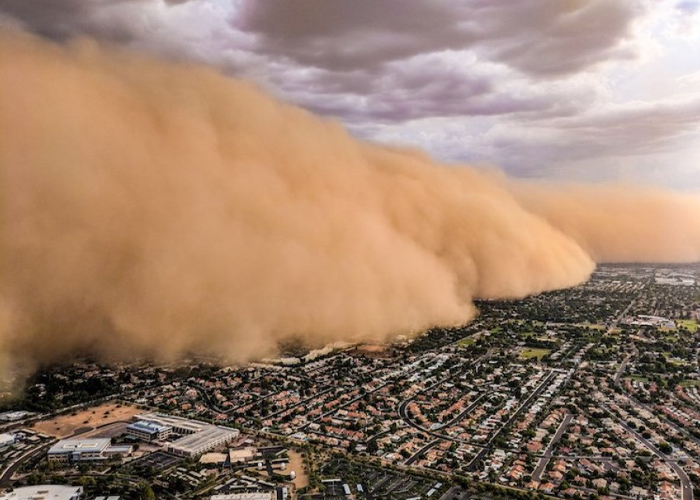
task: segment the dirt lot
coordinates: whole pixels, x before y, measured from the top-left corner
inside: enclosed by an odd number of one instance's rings
[[[290,450],[288,454],[290,460],[288,468],[288,471],[292,471],[292,470],[296,472],[296,478],[293,482],[297,489],[304,487],[308,485],[308,476],[304,471],[302,454]]]
[[[86,409],[79,411],[76,415],[71,414],[63,415],[47,420],[36,423],[33,427],[36,431],[40,432],[60,438],[64,438],[79,433],[87,432],[93,430],[95,427],[105,425],[113,422],[130,420],[133,416],[143,412],[135,407],[121,405],[119,408],[116,403],[110,403]]]
[[[80,434],[80,438],[111,438],[120,436],[126,432],[127,423],[123,422],[115,422],[110,424],[99,424],[100,426],[90,431]]]

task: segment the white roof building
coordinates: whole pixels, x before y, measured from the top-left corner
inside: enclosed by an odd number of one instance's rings
[[[79,500],[83,492],[83,488],[79,486],[47,485],[39,485],[37,486],[31,486],[16,488],[11,492],[0,495],[0,500]]]
[[[178,439],[167,444],[167,451],[178,456],[189,457],[200,455],[216,448],[227,444],[239,436],[240,432],[236,429],[218,426],[194,420],[156,413],[138,415],[134,417],[137,421],[150,423],[169,427],[177,434],[183,435]]]
[[[0,421],[10,422],[20,420],[30,415],[30,412],[22,411],[8,411],[0,413]]]
[[[15,436],[11,434],[5,433],[4,434],[0,434],[0,449],[3,449],[8,447],[15,443]]]
[[[50,448],[47,454],[50,461],[60,461],[73,462],[84,461],[105,460],[114,455],[129,455],[132,451],[132,447],[123,445],[113,446],[109,438],[94,438],[92,439],[67,439],[59,441]]]
[[[209,498],[211,500],[273,500],[275,497],[273,492],[256,492],[254,493],[241,493],[227,494],[215,495]]]

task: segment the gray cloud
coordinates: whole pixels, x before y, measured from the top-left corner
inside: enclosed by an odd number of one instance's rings
[[[526,0],[515,3],[505,0],[490,1],[476,0],[382,0],[299,0],[280,2],[272,0],[245,1],[242,12],[231,21],[237,29],[259,34],[259,50],[285,57],[304,65],[340,70],[374,67],[421,53],[474,48],[485,51],[493,58],[528,74],[543,75],[557,75],[579,71],[593,64],[618,56],[631,57],[629,52],[617,50],[627,36],[639,9],[622,0],[598,0],[567,2],[555,0]]]
[[[556,105],[555,100],[541,96],[527,95],[523,96],[501,95],[493,75],[481,74],[472,68],[461,68],[435,57],[419,57],[408,61],[389,63],[380,70],[339,74],[335,72],[308,72],[297,78],[288,75],[274,83],[295,101],[314,111],[328,115],[341,116],[344,120],[356,122],[367,120],[392,121],[397,122],[436,116],[487,115],[540,111]]]
[[[563,173],[587,179],[616,179],[622,174],[630,178],[637,178],[643,169],[646,177],[664,184],[664,179],[657,175],[658,171],[666,172],[667,181],[670,173],[677,168],[668,155],[683,151],[700,138],[700,97],[683,100],[613,106],[569,117],[510,124],[494,128],[488,139],[491,150],[497,150],[509,171],[528,177],[558,177]],[[636,175],[629,168],[640,164],[640,172]],[[582,167],[581,161],[585,164],[585,172],[575,172]],[[696,176],[686,174],[685,178],[698,180]],[[661,165],[655,156],[663,158]]]
[[[566,175],[573,163],[596,159],[591,172],[599,171],[606,154],[616,166],[624,157],[649,164],[651,156],[686,147],[699,122],[694,94],[680,101],[622,103],[610,90],[611,69],[632,73],[639,56],[651,53],[638,27],[653,16],[658,4],[649,1],[607,0],[357,0],[238,0],[226,3],[213,0],[0,0],[0,25],[22,24],[27,29],[59,41],[78,34],[178,60],[198,60],[219,68],[227,74],[252,80],[285,100],[342,121],[356,135],[376,141],[421,146],[445,161],[491,161],[521,176]],[[698,1],[682,0],[664,7],[671,15],[689,17],[698,11]]]
[[[126,42],[134,39],[136,32],[123,23],[111,23],[97,15],[102,11],[125,6],[135,6],[150,4],[177,5],[193,0],[35,0],[31,1],[23,0],[0,0],[0,11],[20,21],[27,29],[44,36],[54,39],[63,39],[77,35],[90,35],[116,42]]]

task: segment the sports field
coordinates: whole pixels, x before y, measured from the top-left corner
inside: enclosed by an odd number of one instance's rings
[[[519,357],[522,359],[526,359],[537,358],[539,362],[544,356],[552,352],[550,349],[540,348],[525,348],[520,352]]]

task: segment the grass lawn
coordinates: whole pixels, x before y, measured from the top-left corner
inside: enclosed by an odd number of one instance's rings
[[[648,382],[648,378],[643,376],[637,375],[633,375],[629,377],[632,381],[636,381],[645,383]]]
[[[698,331],[698,321],[696,320],[677,320],[676,322],[679,327],[682,326],[686,328],[689,332],[694,333]]]
[[[539,362],[542,358],[542,357],[551,353],[551,349],[539,348],[525,348],[520,352],[519,357],[522,359],[526,359],[537,358]]]
[[[664,352],[664,356],[665,356],[667,362],[673,365],[678,366],[686,365],[688,364],[685,360],[679,359],[673,359],[670,354],[671,353]]]
[[[470,337],[465,337],[457,342],[458,346],[463,347],[469,346],[474,344],[475,343],[475,339]]]
[[[682,387],[687,387],[700,386],[700,380],[685,380],[679,383]]]

